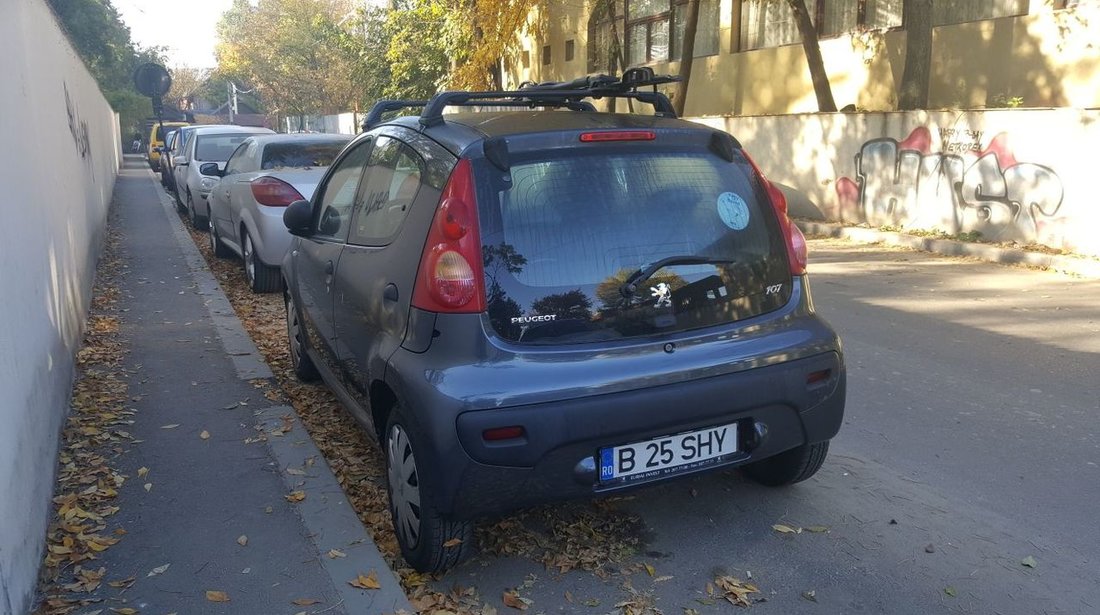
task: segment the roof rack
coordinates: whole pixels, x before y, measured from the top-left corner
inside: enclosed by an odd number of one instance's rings
[[[450,106],[496,106],[529,108],[540,107],[566,108],[581,111],[595,111],[595,106],[583,99],[622,98],[634,100],[653,105],[656,115],[664,117],[677,117],[669,98],[657,90],[658,85],[681,81],[679,77],[667,75],[656,75],[650,67],[629,68],[620,78],[603,75],[587,76],[567,82],[524,83],[515,91],[476,92],[454,91],[436,94],[429,101],[415,100],[385,100],[377,102],[364,120],[362,129],[367,130],[379,123],[384,113],[410,107],[423,107],[418,122],[426,128],[443,123],[443,110]],[[652,86],[652,91],[638,91],[638,88]]]

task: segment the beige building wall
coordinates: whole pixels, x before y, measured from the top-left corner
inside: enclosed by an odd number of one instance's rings
[[[1100,4],[1088,4],[1061,10],[1051,9],[1050,0],[1029,0],[1028,15],[935,27],[929,108],[979,108],[1004,106],[1013,98],[1026,107],[1062,106],[1100,109]],[[815,112],[817,105],[804,53],[798,44],[739,52],[740,0],[720,0],[719,54],[695,59],[685,116],[758,115]],[[840,108],[850,104],[867,111],[893,110],[904,64],[906,34],[902,29],[822,38],[820,45],[836,103]],[[515,86],[524,81],[568,80],[588,74],[588,21],[593,3],[589,0],[548,0],[541,13],[532,14],[533,32],[521,38],[521,49],[506,65],[507,85]],[[650,63],[657,73],[678,74],[680,62]],[[573,41],[573,59],[565,61],[566,42]],[[543,64],[543,47],[550,46],[550,64]]]

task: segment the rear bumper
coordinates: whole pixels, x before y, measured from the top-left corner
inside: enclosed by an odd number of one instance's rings
[[[820,355],[731,374],[618,393],[527,406],[462,412],[455,420],[459,445],[434,449],[441,455],[432,465],[442,475],[439,508],[460,517],[475,517],[555,500],[584,497],[619,491],[637,485],[599,482],[597,458],[599,449],[737,421],[739,438],[738,452],[717,462],[668,477],[672,478],[758,461],[803,444],[828,440],[837,434],[843,418],[846,379],[842,359],[835,351]],[[486,443],[481,434],[488,428],[522,426],[526,436],[501,443]],[[828,369],[829,378],[808,386],[807,376]],[[758,423],[767,434],[762,439],[752,436]]]

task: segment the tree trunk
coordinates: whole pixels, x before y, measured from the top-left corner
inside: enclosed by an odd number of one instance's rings
[[[700,9],[700,0],[689,0],[687,6],[687,13],[684,34],[684,39],[681,44],[682,55],[679,74],[681,80],[678,85],[677,94],[673,104],[677,116],[683,116],[686,105],[686,101],[694,58],[695,39]]]
[[[906,54],[901,85],[898,96],[898,110],[909,110],[926,108],[928,104],[932,42],[932,0],[911,0],[904,2],[903,21],[906,32]]]
[[[837,110],[832,94],[828,76],[825,70],[819,44],[817,32],[809,14],[804,0],[788,0],[789,5],[795,14],[810,72],[820,112],[833,112]]]

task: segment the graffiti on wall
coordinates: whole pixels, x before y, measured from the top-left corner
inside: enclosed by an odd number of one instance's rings
[[[86,121],[80,118],[79,112],[72,100],[67,87],[67,83],[63,83],[65,103],[69,130],[79,153],[83,159],[88,159],[90,152],[90,142],[88,125]]]
[[[842,177],[835,183],[842,221],[942,230],[949,233],[978,232],[983,238],[998,241],[1037,242],[1045,224],[1051,221],[1063,203],[1063,184],[1053,169],[1037,164],[1018,161],[1009,146],[1007,133],[997,134],[982,148],[983,131],[948,129],[940,131],[939,151],[933,151],[933,140],[929,128],[917,127],[904,140],[881,138],[865,142],[855,158],[856,179]]]

